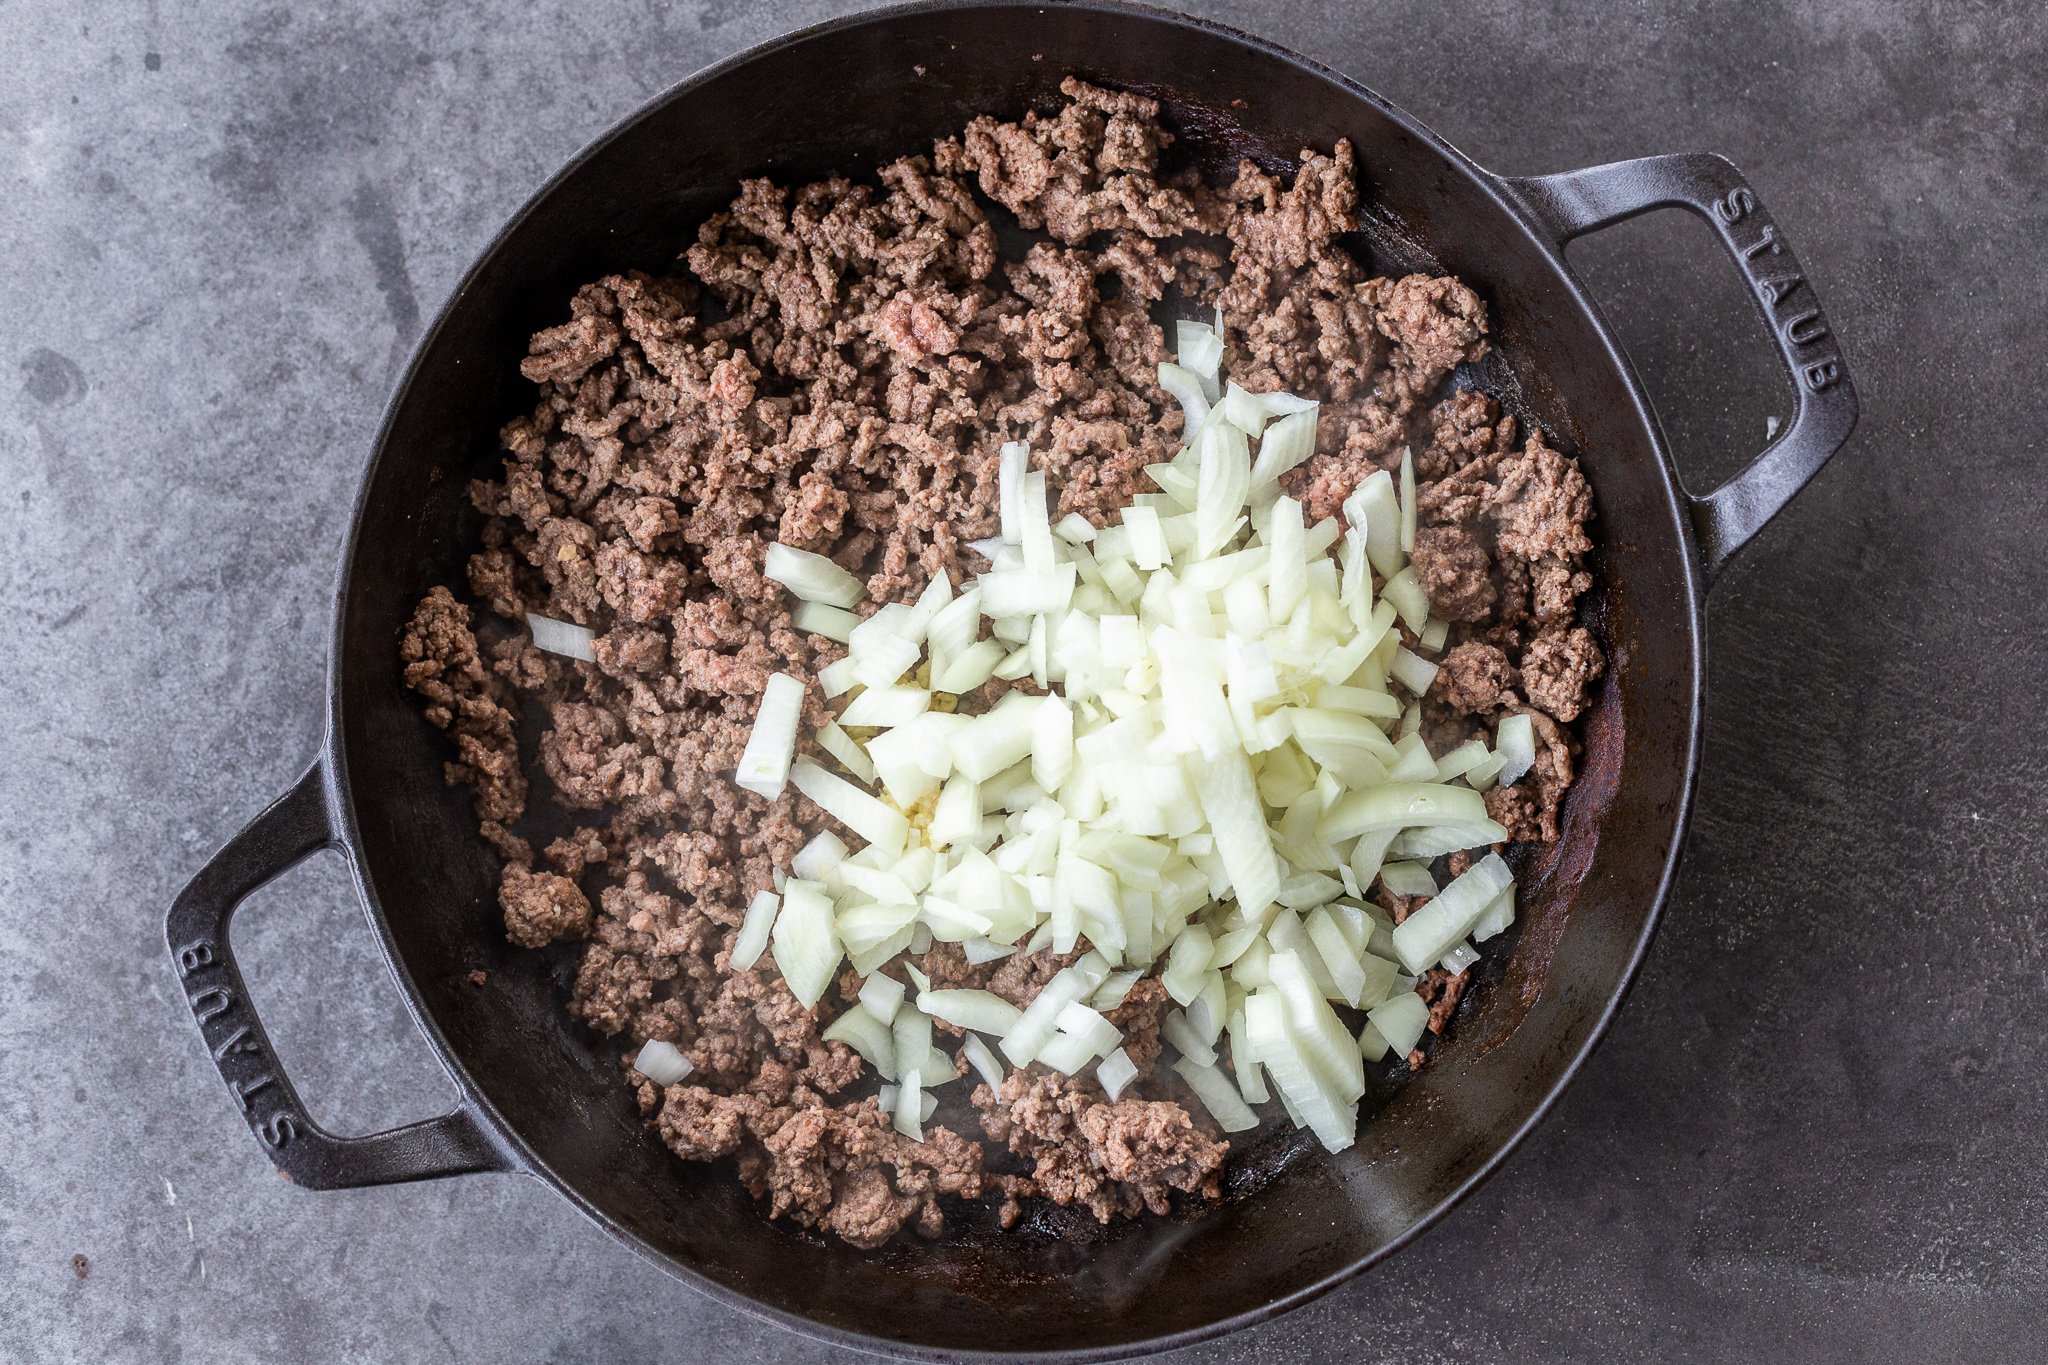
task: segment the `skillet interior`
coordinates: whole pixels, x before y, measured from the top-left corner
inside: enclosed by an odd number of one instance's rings
[[[1666,457],[1617,355],[1553,251],[1533,238],[1470,165],[1337,76],[1199,21],[1117,7],[991,5],[889,11],[771,44],[673,92],[569,168],[487,253],[425,342],[393,406],[363,495],[345,572],[335,657],[333,745],[370,911],[424,1023],[462,1079],[503,1120],[532,1166],[619,1234],[707,1284],[811,1324],[932,1351],[1113,1351],[1288,1305],[1396,1246],[1495,1162],[1574,1070],[1631,976],[1671,868],[1692,772],[1700,668],[1692,570]],[[562,1005],[573,949],[548,957],[509,946],[495,905],[496,861],[475,836],[466,795],[443,784],[444,745],[400,684],[395,641],[415,602],[434,582],[460,582],[469,541],[463,484],[496,468],[495,429],[531,401],[514,365],[530,332],[560,319],[572,289],[608,269],[662,269],[748,174],[788,181],[862,171],[990,112],[1013,117],[1071,72],[1162,96],[1173,122],[1208,160],[1280,157],[1348,135],[1357,146],[1369,205],[1367,260],[1379,271],[1433,263],[1460,275],[1489,302],[1497,355],[1481,379],[1498,392],[1511,368],[1524,382],[1513,402],[1581,456],[1596,491],[1600,613],[1614,666],[1586,726],[1588,747],[1562,845],[1524,866],[1523,914],[1505,970],[1478,990],[1435,1060],[1412,1084],[1375,1089],[1356,1149],[1332,1159],[1281,1138],[1234,1159],[1228,1205],[1193,1224],[1141,1223],[1075,1243],[986,1232],[861,1254],[770,1224],[725,1171],[676,1163],[641,1127],[616,1073],[617,1049],[570,1025]]]

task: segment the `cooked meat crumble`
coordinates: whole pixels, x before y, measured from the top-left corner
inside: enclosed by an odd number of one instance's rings
[[[828,818],[793,790],[770,802],[731,781],[767,677],[781,671],[803,682],[810,727],[832,716],[815,677],[842,647],[793,629],[786,595],[761,572],[771,540],[826,554],[864,579],[871,604],[912,598],[935,575],[985,568],[967,543],[995,530],[998,448],[1027,441],[1066,513],[1111,521],[1180,445],[1182,414],[1155,381],[1167,348],[1153,305],[1224,310],[1227,370],[1253,390],[1285,389],[1321,400],[1319,452],[1285,481],[1315,519],[1332,515],[1363,478],[1414,450],[1422,510],[1412,560],[1437,616],[1453,624],[1426,716],[1432,741],[1490,735],[1505,715],[1532,716],[1539,756],[1528,780],[1486,794],[1487,809],[1519,839],[1552,840],[1574,763],[1570,732],[1605,664],[1594,637],[1576,622],[1592,497],[1576,465],[1477,391],[1445,392],[1451,372],[1487,349],[1485,305],[1454,277],[1370,278],[1338,239],[1358,225],[1353,148],[1303,154],[1290,179],[1245,162],[1220,190],[1171,165],[1154,101],[1067,80],[1060,109],[1009,123],[987,118],[864,181],[834,178],[792,189],[755,179],[703,226],[673,275],[612,274],[577,291],[566,322],[536,334],[520,371],[539,391],[534,410],[503,429],[503,473],[469,489],[487,523],[467,571],[471,607],[440,586],[421,602],[400,644],[405,679],[456,745],[447,778],[470,786],[481,833],[504,858],[500,902],[517,945],[581,944],[569,1011],[602,1035],[674,1043],[695,1069],[666,1090],[629,1071],[655,1132],[684,1160],[727,1160],[772,1213],[871,1248],[905,1228],[937,1236],[951,1201],[999,1197],[1008,1223],[1029,1198],[1079,1205],[1107,1223],[1215,1194],[1227,1144],[1156,1063],[1166,992],[1147,979],[1111,1015],[1141,1076],[1121,1099],[1038,1066],[971,1091],[978,1136],[934,1125],[920,1144],[898,1134],[859,1080],[861,1058],[819,1033],[860,985],[850,972],[814,1011],[800,1006],[771,964],[733,971],[730,954],[747,902]],[[1022,1005],[1073,956],[1041,951],[972,967],[956,945],[936,944],[920,961],[936,984],[981,987]],[[536,651],[520,620],[529,611],[590,628],[592,663]],[[1437,969],[1417,983],[1441,1034],[1468,982]],[[999,254],[991,204],[1040,238],[1015,260]],[[533,792],[571,828],[534,852]],[[520,712],[545,723],[522,751]],[[1397,920],[1415,903],[1381,892]]]

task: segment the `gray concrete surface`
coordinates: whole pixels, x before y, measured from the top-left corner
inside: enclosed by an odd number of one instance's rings
[[[1729,153],[1762,188],[1823,288],[1866,395],[1858,441],[1715,591],[1711,734],[1690,855],[1662,934],[1617,1029],[1542,1133],[1471,1203],[1384,1269],[1277,1324],[1189,1353],[1188,1360],[2035,1360],[2048,1333],[2048,1095],[2044,1095],[2044,669],[2042,269],[2045,20],[2035,6],[1827,0],[1611,6],[1235,0],[1200,6],[1356,73],[1492,166],[1521,173],[1693,146]],[[843,6],[535,0],[290,7],[240,0],[175,5],[18,0],[0,7],[0,1115],[0,1358],[28,1361],[822,1360],[827,1350],[699,1299],[603,1236],[537,1183],[502,1177],[315,1197],[275,1179],[223,1094],[170,983],[159,940],[163,907],[206,852],[291,781],[315,747],[329,582],[375,417],[404,354],[477,248],[539,179],[609,122],[696,66]],[[436,1111],[448,1091],[402,1013],[336,866],[317,862],[263,893],[239,926],[259,1004],[318,1115],[353,1132]],[[1575,254],[1613,310],[1693,471],[1733,468],[1780,400],[1761,341],[1702,229],[1661,218],[1606,234]]]

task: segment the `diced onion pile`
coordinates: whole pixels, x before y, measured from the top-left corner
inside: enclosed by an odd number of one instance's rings
[[[764,571],[798,597],[797,625],[848,645],[820,682],[844,711],[815,736],[834,766],[797,756],[802,692],[791,678],[771,680],[736,780],[771,798],[789,781],[864,843],[858,850],[823,832],[796,857],[778,896],[764,891],[748,909],[732,961],[745,968],[767,951],[805,1006],[821,999],[844,960],[866,979],[858,1001],[824,1032],[859,1052],[887,1083],[881,1102],[901,1131],[920,1138],[935,1089],[955,1079],[953,1059],[932,1045],[933,1019],[966,1030],[962,1051],[974,1075],[998,1085],[1007,1065],[1094,1074],[1113,1098],[1137,1076],[1109,1014],[1140,974],[1157,973],[1176,1005],[1162,1028],[1177,1072],[1225,1132],[1256,1126],[1252,1105],[1274,1098],[1333,1151],[1352,1143],[1366,1060],[1414,1048],[1428,1020],[1414,978],[1433,965],[1459,970],[1513,920],[1514,879],[1492,852],[1438,889],[1430,860],[1507,840],[1480,793],[1529,771],[1535,750],[1527,718],[1505,720],[1493,749],[1475,740],[1434,758],[1423,744],[1419,702],[1437,666],[1404,645],[1397,621],[1430,653],[1447,638],[1407,560],[1416,521],[1412,464],[1364,480],[1336,518],[1311,524],[1277,481],[1315,452],[1316,404],[1218,383],[1222,343],[1211,327],[1180,324],[1180,363],[1160,365],[1160,384],[1184,406],[1190,441],[1110,528],[1049,514],[1047,482],[1020,443],[1004,448],[1000,465],[1001,537],[977,545],[993,566],[959,591],[942,575],[913,604],[889,603],[860,618],[861,583],[819,555],[773,544]],[[896,956],[956,941],[974,964],[1047,947],[1062,952],[1090,945],[1022,1010],[987,990],[933,989],[914,965],[883,972]],[[1397,927],[1366,897],[1374,882],[1426,901]],[[953,703],[993,679],[1030,682],[970,716]],[[1365,1012],[1355,1036],[1334,1006]]]

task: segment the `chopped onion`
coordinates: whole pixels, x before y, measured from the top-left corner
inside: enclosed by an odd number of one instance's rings
[[[1412,554],[1417,526],[1417,500],[1413,458],[1411,448],[1403,447],[1399,479],[1399,545],[1403,555]]]
[[[1257,1116],[1246,1104],[1229,1078],[1213,1064],[1202,1064],[1184,1055],[1173,1064],[1173,1069],[1181,1076],[1222,1130],[1227,1133],[1249,1130],[1258,1126]]]
[[[1265,429],[1251,473],[1251,485],[1254,490],[1270,486],[1282,476],[1305,462],[1315,454],[1317,438],[1318,407],[1311,406],[1283,417]]]
[[[1398,1056],[1404,1057],[1417,1046],[1427,1025],[1429,1007],[1412,990],[1397,994],[1369,1011],[1367,1016],[1371,1026],[1377,1029],[1389,1048]]]
[[[805,796],[854,832],[892,857],[901,851],[908,834],[908,824],[900,813],[808,759],[799,759],[791,766],[790,779]]]
[[[594,632],[586,627],[528,612],[526,618],[534,646],[542,651],[594,663]]]
[[[925,991],[918,998],[918,1008],[933,1017],[961,1028],[1000,1036],[1016,1025],[1022,1013],[1015,1005],[986,990],[949,989]]]
[[[821,636],[842,644],[849,642],[855,628],[860,624],[860,618],[852,612],[820,602],[801,601],[791,612],[792,625],[797,630]]]
[[[868,755],[836,720],[821,727],[816,734],[820,745],[856,778],[862,781],[873,782],[876,776],[875,767]]]
[[[895,1101],[893,1116],[893,1124],[896,1130],[915,1141],[923,1142],[922,1124],[925,1098],[921,1084],[921,1073],[915,1069],[903,1075]]]
[[[636,1056],[632,1067],[656,1085],[664,1088],[678,1083],[694,1069],[692,1064],[672,1043],[652,1039],[643,1045]]]
[[[808,1009],[822,997],[844,955],[834,923],[831,903],[821,885],[795,878],[786,883],[781,910],[775,918],[772,936],[776,963],[793,995]]]
[[[1021,522],[1020,501],[1023,490],[1023,478],[1028,471],[1029,449],[1024,442],[1010,442],[1002,446],[999,455],[999,509],[1002,543],[1016,546],[1021,541]]]
[[[1422,863],[1402,862],[1385,864],[1380,871],[1380,880],[1389,892],[1405,897],[1432,897],[1438,894],[1439,888],[1427,865]]]
[[[853,608],[866,594],[859,580],[826,557],[772,541],[766,548],[763,571],[765,576],[782,584],[801,600],[846,609]]]
[[[992,1090],[1000,1090],[1006,1071],[1001,1062],[978,1035],[970,1032],[963,1037],[962,1051],[971,1065]]]
[[[1184,1012],[1176,1011],[1167,1015],[1162,1024],[1161,1035],[1186,1057],[1194,1058],[1198,1063],[1205,1065],[1213,1063],[1216,1055],[1212,1046],[1198,1035]]]
[[[1396,647],[1390,670],[1392,676],[1417,697],[1426,695],[1438,672],[1438,666],[1427,661],[1403,647]]]
[[[1441,893],[1411,913],[1393,932],[1393,944],[1407,970],[1418,973],[1437,962],[1452,945],[1465,938],[1494,899],[1512,883],[1512,874],[1499,856],[1490,853],[1449,884]]]
[[[1180,404],[1184,415],[1184,438],[1191,440],[1203,428],[1210,411],[1210,403],[1201,378],[1193,371],[1181,365],[1161,361],[1156,374],[1160,385]]]
[[[886,1080],[894,1081],[898,1075],[893,1035],[887,1023],[879,1020],[863,1005],[847,1010],[820,1034],[825,1040],[841,1042],[855,1051]]]
[[[779,672],[770,675],[763,690],[753,729],[741,756],[735,779],[739,786],[773,800],[780,796],[786,784],[803,706],[803,686],[792,677]]]
[[[1096,1078],[1110,1101],[1115,1102],[1138,1074],[1138,1069],[1129,1057],[1124,1048],[1120,1047],[1113,1051],[1097,1065]]]
[[[1396,498],[1394,480],[1385,470],[1378,470],[1361,482],[1344,504],[1345,519],[1351,527],[1365,534],[1367,552],[1375,569],[1384,578],[1392,578],[1402,569],[1405,557],[1400,545],[1400,512]]]
[[[1520,780],[1534,765],[1535,755],[1533,722],[1528,714],[1516,714],[1504,718],[1497,727],[1495,742],[1497,751],[1504,762],[1498,776],[1499,786],[1509,786]]]
[[[1203,323],[1182,320],[1176,324],[1176,339],[1177,357],[1179,365],[1212,384],[1217,381],[1224,352],[1224,343],[1217,330]]]
[[[751,899],[731,952],[730,965],[736,971],[748,970],[754,966],[766,948],[781,899],[775,892],[765,890],[756,893]]]
[[[902,983],[880,973],[868,975],[858,993],[859,1003],[883,1024],[890,1024],[896,1016],[905,998],[905,989]]]

